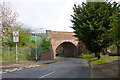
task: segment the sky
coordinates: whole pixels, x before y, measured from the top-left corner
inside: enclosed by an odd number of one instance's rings
[[[86,2],[86,0],[5,0],[6,1],[11,2],[13,11],[17,12],[18,14],[18,16],[17,21],[18,21],[24,24],[24,27],[28,27],[30,28],[31,26],[32,30],[41,30],[38,28],[43,28],[43,31],[47,30],[60,31],[72,32],[73,30],[73,29],[69,27],[73,25],[72,24],[70,20],[73,17],[69,16],[73,14],[73,7],[74,3],[79,4],[80,4],[81,6],[82,2]],[[120,0],[114,0],[117,2]],[[0,0],[2,1],[4,1],[2,0]]]

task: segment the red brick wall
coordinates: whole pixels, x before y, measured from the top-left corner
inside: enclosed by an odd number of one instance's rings
[[[53,54],[53,52],[51,48],[50,50],[48,50],[44,52],[43,51],[40,55],[40,51],[38,54],[40,60],[41,57],[41,60],[53,60],[54,59]]]
[[[89,54],[91,53],[87,50],[82,42],[83,41],[79,41],[77,46],[78,50],[78,55],[85,54]]]
[[[56,50],[57,53],[63,53],[63,49],[62,45],[61,45],[57,47]]]

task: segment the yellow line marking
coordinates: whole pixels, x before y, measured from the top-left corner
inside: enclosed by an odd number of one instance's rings
[[[40,66],[45,64],[34,64],[32,65],[22,65],[10,66],[0,66],[0,68],[4,68],[15,67],[23,67],[36,66]]]

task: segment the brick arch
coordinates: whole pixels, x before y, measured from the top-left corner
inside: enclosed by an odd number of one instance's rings
[[[53,55],[52,53],[50,57],[53,57],[50,59],[56,59],[56,54],[55,56],[56,50],[56,48],[61,44],[65,42],[69,42],[73,44],[77,47],[77,51],[76,55],[87,54],[91,53],[85,48],[84,44],[80,41],[77,41],[79,40],[72,35],[75,35],[75,33],[71,32],[62,32],[56,31],[46,30],[46,34],[50,35],[49,36],[50,39],[51,37],[52,51]]]
[[[46,30],[46,33],[49,34],[49,38],[51,38],[51,42],[53,51],[53,56],[55,60],[56,58],[55,52],[57,51],[55,51],[56,49],[61,43],[66,42],[70,42],[74,44],[76,47],[78,43],[77,38],[76,39],[73,35],[75,34],[72,32],[60,32],[56,31]]]
[[[63,41],[63,42],[61,42],[57,47],[55,47],[55,52],[57,52],[57,48],[59,51],[62,51],[62,53],[61,54],[67,57],[75,57],[77,53],[77,46],[73,42],[70,42],[70,41]],[[61,48],[58,47],[61,46]],[[62,48],[62,49],[61,48]]]
[[[77,48],[77,44],[73,41],[69,40],[62,40],[64,41],[60,41],[60,43],[56,44],[55,48],[56,48],[63,43],[68,42],[74,44]]]

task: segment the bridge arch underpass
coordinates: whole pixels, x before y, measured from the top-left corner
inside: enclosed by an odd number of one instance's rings
[[[52,50],[51,59],[56,59],[56,54],[55,54],[57,50],[57,53],[59,53],[58,50],[60,48],[57,48],[61,46],[63,49],[63,50],[62,54],[63,52],[65,56],[74,56],[88,53],[89,51],[86,50],[83,43],[82,42],[77,39],[79,38],[74,37],[75,33],[71,32],[62,32],[58,31],[46,30],[46,34],[48,34],[50,39],[51,39],[51,43],[52,47],[51,46]]]
[[[65,42],[61,43],[61,44],[57,46],[56,51],[56,53],[60,53],[62,55],[66,57],[75,57],[77,53],[77,47],[71,42]]]

